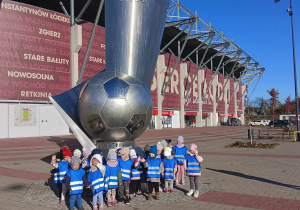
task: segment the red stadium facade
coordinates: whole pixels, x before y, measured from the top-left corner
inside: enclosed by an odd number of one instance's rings
[[[70,27],[69,18],[63,14],[25,4],[4,0],[1,5],[0,18],[0,86],[1,114],[6,116],[0,122],[2,128],[0,137],[16,137],[64,134],[69,133],[65,124],[62,130],[57,133],[51,133],[45,128],[55,126],[48,124],[43,127],[46,120],[50,123],[50,118],[43,112],[56,113],[51,104],[47,105],[50,96],[59,94],[71,88],[70,55]],[[174,128],[190,126],[213,126],[225,121],[229,117],[237,117],[243,121],[243,100],[245,89],[241,82],[230,78],[226,88],[224,88],[227,77],[220,73],[216,74],[215,78],[211,84],[214,73],[211,69],[201,68],[198,72],[198,65],[191,62],[184,62],[176,66],[163,98],[160,93],[162,84],[167,81],[178,57],[166,53],[160,55],[158,61],[150,92],[152,97],[153,105],[153,119],[149,128]],[[97,27],[94,40],[90,51],[83,77],[83,81],[105,69],[105,28]],[[79,70],[81,68],[93,25],[89,23],[82,23],[82,45],[79,55]],[[183,93],[191,86],[190,90],[186,98]],[[162,111],[162,119],[158,118],[158,110]],[[198,75],[194,81],[190,75]],[[15,134],[23,131],[23,135]],[[61,126],[64,123],[59,118]]]

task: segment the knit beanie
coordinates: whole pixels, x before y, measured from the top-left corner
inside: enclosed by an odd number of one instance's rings
[[[158,151],[162,151],[163,149],[163,144],[162,146],[161,142],[158,142],[156,146]]]
[[[73,153],[73,155],[79,157],[80,158],[82,154],[80,150],[79,149],[75,149]]]
[[[144,148],[144,152],[146,153],[147,151],[148,153],[151,147],[149,144],[146,144]]]
[[[157,149],[156,145],[155,145],[151,147],[149,151],[149,153],[153,153],[156,157],[157,155]]]
[[[110,151],[108,156],[108,160],[116,160],[117,158],[117,153],[113,151]]]
[[[92,152],[91,156],[92,154],[92,156],[96,154],[100,154],[102,157],[102,150],[100,149],[94,149]]]
[[[164,156],[167,157],[171,156],[172,154],[172,148],[168,147],[166,147],[164,151]]]
[[[166,148],[168,144],[166,140],[163,140],[160,142],[163,147]]]
[[[190,150],[193,151],[197,150],[197,145],[193,143],[190,145]]]
[[[122,148],[121,152],[121,156],[123,160],[125,160],[129,158],[129,147],[126,147]]]
[[[137,157],[136,152],[134,149],[131,149],[129,155],[131,158],[136,158]]]
[[[183,136],[179,136],[177,140],[177,142],[179,142],[184,143],[184,139]]]
[[[65,147],[61,150],[63,150],[63,158],[67,157],[65,156],[72,157],[72,153],[71,150],[70,150]]]
[[[86,159],[88,159],[92,152],[90,149],[83,148],[82,150],[83,152],[83,157]]]
[[[71,165],[76,163],[80,163],[80,161],[79,157],[75,156],[73,156],[71,160]]]

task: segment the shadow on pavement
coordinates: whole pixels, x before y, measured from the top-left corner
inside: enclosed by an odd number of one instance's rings
[[[248,175],[238,172],[231,171],[225,170],[221,170],[209,168],[205,168],[208,170],[214,171],[217,172],[231,175],[240,177],[242,178],[254,180],[268,183],[280,186],[291,188],[298,190],[300,190],[300,186],[292,185],[279,182],[264,178],[254,176],[250,175]]]

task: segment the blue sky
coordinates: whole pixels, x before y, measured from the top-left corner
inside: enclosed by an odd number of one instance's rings
[[[214,28],[220,32],[222,31],[227,38],[232,39],[238,45],[248,54],[254,59],[260,63],[266,70],[261,79],[250,100],[252,100],[258,97],[270,98],[267,90],[274,88],[279,91],[279,99],[283,102],[290,94],[293,99],[295,98],[294,79],[292,48],[291,23],[291,19],[286,9],[289,8],[290,0],[282,0],[275,4],[273,0],[180,0],[180,2],[192,12],[197,11],[199,17],[207,23],[211,23]],[[298,85],[298,91],[299,93],[300,79],[299,81],[300,73],[300,0],[293,0],[293,11],[296,58]],[[254,87],[256,82],[255,80],[251,86]]]

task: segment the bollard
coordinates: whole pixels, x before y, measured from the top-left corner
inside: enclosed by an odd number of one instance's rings
[[[248,139],[251,139],[251,135],[253,140],[254,138],[254,130],[252,129],[248,129]],[[251,134],[250,135],[250,133],[251,133]]]

